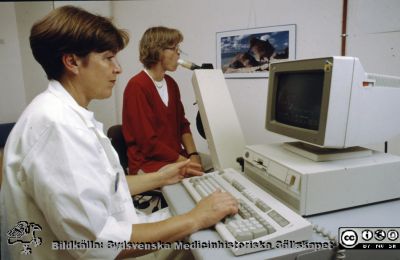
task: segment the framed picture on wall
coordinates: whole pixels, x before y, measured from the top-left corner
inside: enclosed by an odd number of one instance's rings
[[[268,77],[269,73],[269,65],[271,62],[289,60],[295,59],[295,49],[296,25],[283,25],[281,26],[276,26],[238,30],[221,32],[217,32],[216,36],[217,42],[217,68],[222,69],[225,78],[249,78]]]

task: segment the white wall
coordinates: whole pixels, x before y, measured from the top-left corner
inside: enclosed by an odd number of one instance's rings
[[[26,104],[29,104],[32,99],[47,88],[48,82],[46,75],[39,63],[37,63],[32,54],[29,42],[30,31],[33,24],[39,19],[43,17],[53,9],[53,5],[52,2],[46,1],[33,3],[31,2],[25,2],[15,3],[15,13],[17,21],[17,27],[19,43],[19,48],[21,59],[22,70],[24,83],[23,85],[26,99]]]
[[[396,0],[351,0],[348,12],[348,27],[347,48],[346,55],[359,57],[362,64],[366,72],[377,73],[400,76],[400,1]],[[400,136],[389,140],[389,152],[400,155]],[[384,144],[375,144],[367,147],[383,151],[384,149]]]
[[[0,3],[0,83],[0,123],[15,122],[26,105],[21,62],[21,58],[19,50],[19,43],[17,26],[13,3]]]
[[[315,57],[319,56],[340,55],[341,1],[321,0],[303,0],[299,1],[281,0],[259,0],[243,1],[221,0],[217,1],[211,0],[198,1],[194,0],[152,0],[150,1],[129,1],[113,2],[115,21],[118,25],[128,29],[131,35],[131,41],[128,47],[120,53],[120,61],[124,70],[117,87],[118,113],[122,112],[122,94],[126,83],[132,75],[140,71],[142,67],[138,60],[138,42],[144,31],[151,26],[163,25],[180,29],[185,37],[182,48],[189,56],[181,56],[197,63],[207,62],[216,64],[216,32],[239,29],[290,24],[296,24],[297,30],[297,58]],[[261,79],[228,79],[227,83],[242,126],[247,144],[276,142],[285,138],[264,131],[267,85],[267,78]],[[192,131],[195,135],[196,143],[201,151],[207,151],[206,142],[199,137],[194,123],[197,110],[192,104],[195,100],[191,84],[191,71],[180,68],[172,74],[180,86],[183,101],[188,119],[192,122]]]

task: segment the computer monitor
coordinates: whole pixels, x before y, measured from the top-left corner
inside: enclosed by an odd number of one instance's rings
[[[366,73],[357,57],[327,57],[320,58],[272,63],[270,67],[268,96],[267,100],[266,129],[273,132],[297,139],[310,144],[325,148],[333,148],[337,149],[358,146],[386,141],[390,138],[400,134],[400,78],[382,75]]]

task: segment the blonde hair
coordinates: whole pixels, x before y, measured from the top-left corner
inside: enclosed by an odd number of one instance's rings
[[[178,30],[161,26],[156,27],[152,27],[146,30],[142,37],[140,41],[139,48],[140,60],[143,65],[148,69],[159,62],[161,56],[161,52],[167,48],[171,48],[183,41],[183,34]]]

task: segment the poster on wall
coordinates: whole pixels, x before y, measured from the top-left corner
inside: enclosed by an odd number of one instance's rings
[[[216,36],[217,42],[217,68],[222,69],[225,78],[249,78],[268,77],[269,73],[269,64],[276,61],[295,60],[295,49],[296,25],[283,25],[281,26],[275,26],[240,30],[217,32]]]

